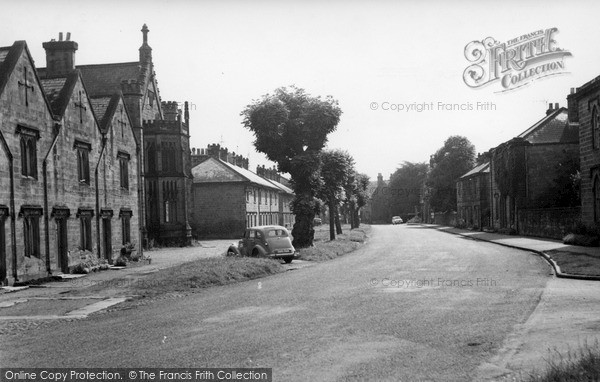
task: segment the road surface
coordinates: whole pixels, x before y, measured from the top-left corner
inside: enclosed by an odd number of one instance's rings
[[[57,320],[22,330],[15,326],[14,332],[1,336],[0,363],[5,367],[271,367],[275,381],[389,380],[394,381],[464,381],[473,379],[478,366],[493,356],[516,325],[524,323],[536,307],[551,273],[547,264],[536,255],[417,226],[373,226],[368,243],[355,252],[331,261],[257,280],[206,289],[184,296],[170,296],[141,304],[124,304],[125,308],[94,314],[85,319],[67,321]]]

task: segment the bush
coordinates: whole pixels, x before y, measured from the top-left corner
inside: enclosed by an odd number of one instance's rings
[[[595,236],[591,236],[579,234],[570,233],[563,238],[563,243],[565,244],[583,246],[594,247],[599,246],[600,242],[599,237]]]
[[[123,256],[120,256],[115,260],[114,265],[117,266],[123,266],[123,267],[127,265],[127,258]]]
[[[531,374],[528,380],[530,382],[579,381],[584,382],[600,380],[600,349],[597,339],[594,345],[590,346],[586,343],[577,351],[569,350],[565,356],[557,352],[553,359],[549,360],[547,369],[544,374],[540,375]]]
[[[107,269],[106,260],[102,259],[98,259],[92,252],[85,250],[80,250],[80,262],[71,267],[70,271],[74,274],[85,274],[102,269]]]
[[[595,226],[587,225],[579,221],[571,230],[572,231],[563,238],[563,243],[565,244],[585,246],[591,246],[591,247],[600,245],[600,231],[599,227]]]

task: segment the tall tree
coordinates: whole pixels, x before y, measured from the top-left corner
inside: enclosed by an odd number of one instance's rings
[[[432,187],[430,202],[432,208],[437,211],[444,211],[455,210],[457,205],[456,194],[456,182],[458,178],[473,168],[475,161],[475,147],[466,137],[460,136],[450,136],[444,143],[444,144],[435,154],[431,156],[430,165],[431,169],[427,180],[428,186]]]
[[[352,157],[348,152],[340,150],[326,150],[321,153],[321,157],[322,167],[321,166],[322,187],[318,194],[320,198],[326,201],[330,212],[329,216],[330,218],[330,240],[335,240],[335,213],[331,213],[335,211],[339,203],[344,197],[344,187],[348,182],[354,173],[354,161]]]
[[[321,185],[320,169],[321,165],[320,153],[327,141],[327,135],[335,130],[342,113],[337,101],[328,95],[325,99],[307,94],[304,89],[292,86],[276,89],[273,94],[266,94],[261,99],[255,100],[242,111],[244,126],[254,133],[255,139],[254,144],[257,151],[265,154],[267,158],[276,163],[279,171],[289,173],[291,177],[291,184],[295,194],[292,204],[292,209],[296,220],[292,231],[293,245],[299,248],[311,246],[314,239],[313,219],[319,207],[315,196]]]
[[[390,207],[393,215],[399,215],[397,216],[407,215],[415,211],[415,206],[420,206],[420,193],[427,176],[429,166],[426,162],[417,163],[404,161],[401,165],[392,175],[390,181]]]
[[[359,228],[360,224],[360,209],[365,206],[369,197],[368,191],[370,180],[367,174],[356,173],[354,177],[354,181],[355,185],[352,190],[355,201],[355,207],[353,213],[353,217],[351,220],[351,229]]]

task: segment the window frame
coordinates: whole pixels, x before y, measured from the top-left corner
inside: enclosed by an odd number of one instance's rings
[[[41,206],[22,206],[18,216],[23,218],[23,229],[24,251],[24,256],[30,258],[32,257],[41,258],[41,250],[40,243],[41,239],[40,222],[40,218],[43,214],[43,210]]]
[[[92,147],[90,143],[75,139],[74,143],[73,148],[76,152],[77,158],[78,182],[82,184],[90,185],[91,180],[90,173],[90,162],[89,158]]]
[[[21,171],[22,176],[33,179],[38,179],[37,152],[37,142],[40,138],[40,133],[37,129],[21,125],[17,125],[15,133],[20,135],[20,139]]]
[[[122,151],[118,151],[117,156],[119,163],[119,169],[120,187],[125,190],[129,190],[129,169],[130,155],[126,152]]]

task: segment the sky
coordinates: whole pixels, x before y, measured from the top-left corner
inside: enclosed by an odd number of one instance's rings
[[[597,20],[600,2],[594,1],[395,1],[238,1],[128,0],[84,1],[56,0],[52,1],[13,1],[3,5],[0,17],[0,46],[7,46],[18,40],[26,40],[38,68],[46,66],[42,43],[68,31],[79,46],[75,59],[78,65],[136,61],[142,41],[141,26],[146,23],[150,31],[148,36],[162,101],[190,102],[191,147],[200,149],[215,142],[249,158],[252,170],[258,165],[273,166],[252,146],[253,134],[243,126],[240,114],[246,105],[281,86],[295,85],[315,96],[334,96],[343,111],[338,128],[329,137],[327,148],[347,150],[354,158],[357,170],[375,179],[380,172],[387,179],[404,161],[425,162],[452,135],[465,135],[475,146],[477,152],[484,152],[517,135],[545,116],[549,102],[565,106],[568,92],[600,75],[600,24]],[[506,91],[498,81],[479,88],[468,87],[462,75],[471,63],[465,57],[465,48],[469,43],[490,37],[501,43],[555,27],[553,46],[571,53],[561,60],[564,66],[549,76],[532,81],[525,86]]]

